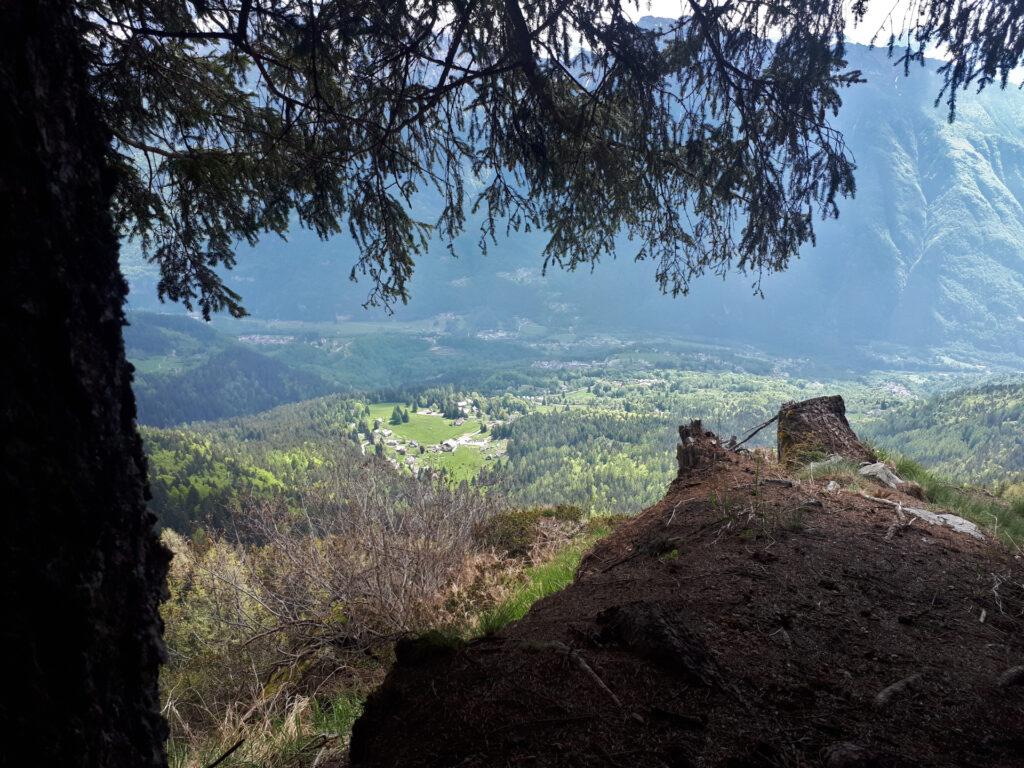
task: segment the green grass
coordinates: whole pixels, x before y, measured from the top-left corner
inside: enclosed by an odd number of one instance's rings
[[[250,729],[232,733],[200,743],[189,744],[172,741],[167,742],[168,763],[171,768],[202,768],[221,758],[240,739],[245,737],[241,745],[218,765],[233,768],[263,768],[267,766],[299,766],[310,765],[324,748],[332,755],[340,757],[355,722],[362,713],[365,696],[349,691],[327,700],[313,699],[297,722],[284,717],[271,724],[261,723]]]
[[[485,465],[486,461],[484,452],[476,448],[468,446],[459,446],[456,450],[450,453],[428,453],[418,456],[422,464],[438,470],[443,469],[447,471],[451,480],[456,483],[476,478]]]
[[[472,446],[461,445],[452,452],[428,452],[420,454],[414,450],[408,454],[416,458],[419,466],[446,471],[451,482],[455,484],[475,479],[488,463],[485,451]],[[386,448],[386,454],[398,461],[400,465],[405,466],[406,456],[400,455],[391,448]],[[373,450],[371,445],[367,450]]]
[[[364,697],[349,691],[327,702],[315,700],[312,705],[312,715],[313,727],[316,732],[322,734],[331,734],[346,738],[350,732],[354,723],[362,713],[364,704]]]
[[[391,430],[395,438],[414,441],[425,446],[440,444],[444,441],[466,435],[478,435],[480,440],[489,439],[489,433],[480,434],[481,421],[467,418],[461,426],[453,426],[450,419],[440,416],[409,412],[409,421],[396,425],[390,424],[389,420],[396,403],[371,403],[368,421],[372,424],[375,419],[381,419],[383,428]],[[461,445],[451,452],[417,454],[414,450],[411,455],[416,456],[420,465],[447,471],[451,480],[456,483],[475,478],[486,464],[485,454],[477,447]],[[405,459],[388,448],[388,453],[401,462]],[[405,411],[407,405],[399,404]]]
[[[491,634],[522,618],[537,601],[562,590],[572,582],[583,555],[600,539],[612,532],[612,525],[597,518],[587,536],[557,553],[552,559],[526,569],[524,582],[502,603],[482,615],[478,626],[480,634]]]
[[[980,489],[957,485],[905,456],[875,448],[879,458],[890,464],[901,479],[918,483],[922,488],[927,501],[975,523],[999,537],[1012,546],[1024,546],[1024,498],[1003,499],[989,496]],[[818,467],[805,467],[795,472],[798,478],[810,480],[835,480],[845,487],[870,491],[875,486],[860,475],[858,463],[845,460],[825,463]]]
[[[449,419],[440,416],[409,412],[409,422],[396,425],[389,424],[389,420],[396,403],[377,403],[369,405],[371,414],[368,420],[372,426],[374,419],[381,419],[383,428],[392,430],[395,435],[405,440],[412,440],[425,445],[438,444],[448,439],[456,438],[462,435],[480,433],[480,422],[476,419],[467,419],[462,426],[452,426]],[[406,404],[398,404],[405,410]]]
[[[1012,546],[1024,548],[1024,498],[1005,499],[990,497],[978,489],[956,485],[941,477],[910,458],[896,454],[883,454],[884,459],[891,463],[901,478],[920,484],[928,501],[946,509],[987,529]]]
[[[859,473],[859,463],[841,458],[834,461],[823,461],[813,462],[809,465],[802,467],[795,472],[796,478],[815,481],[824,480],[834,480],[845,486],[863,487],[865,483],[864,479]]]
[[[577,405],[594,403],[597,399],[597,397],[593,392],[589,392],[584,388],[574,390],[565,394],[565,399],[571,404]]]

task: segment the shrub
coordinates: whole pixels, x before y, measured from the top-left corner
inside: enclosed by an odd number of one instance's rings
[[[164,710],[172,729],[168,750],[174,768],[203,768],[243,741],[230,759],[232,765],[300,765],[341,756],[364,697],[381,681],[400,641],[418,637],[411,647],[423,651],[450,648],[481,629],[489,632],[522,616],[536,600],[568,585],[584,551],[611,528],[608,519],[586,519],[581,509],[565,505],[509,511],[497,492],[394,474],[387,465],[369,458],[353,462],[347,454],[343,460],[324,461],[302,492],[285,498],[251,500],[234,511],[233,525],[213,532],[198,531],[191,540],[167,530],[163,538],[174,553],[169,579],[170,598],[163,606],[169,657],[161,676]]]
[[[380,680],[395,640],[448,622],[452,594],[470,591],[461,583],[477,580],[482,567],[475,528],[502,506],[497,495],[397,475],[379,461],[348,461],[327,465],[296,503],[289,500],[255,500],[236,510],[234,531],[199,535],[192,542],[168,530],[164,538],[175,554],[169,577],[170,598],[163,607],[169,656],[161,681],[174,750],[187,745],[183,764],[203,764],[196,757],[247,732],[246,753],[254,762],[263,742],[284,750],[306,744],[316,735],[325,700],[335,713],[339,696],[360,698]]]
[[[525,557],[529,555],[533,546],[536,542],[538,526],[543,518],[568,523],[580,523],[585,515],[584,511],[578,507],[570,505],[559,505],[550,507],[532,507],[508,510],[495,515],[484,522],[477,531],[484,546],[491,548],[503,555],[510,557]]]

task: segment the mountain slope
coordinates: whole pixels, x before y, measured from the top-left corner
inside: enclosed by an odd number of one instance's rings
[[[905,454],[933,468],[941,474],[963,481],[990,484],[996,481],[1003,486],[1019,484],[1024,495],[1024,383],[1006,383],[954,391],[889,410],[881,419],[867,422],[862,428],[863,435],[880,447]]]
[[[330,392],[334,388],[320,376],[255,351],[201,323],[186,317],[132,313],[125,334],[127,354],[137,368],[134,384],[139,423],[158,426],[236,416],[265,410],[280,404],[314,397]]]
[[[690,337],[755,343],[775,351],[849,357],[861,350],[876,358],[896,355],[922,359],[1020,363],[1024,356],[1024,98],[1016,89],[962,95],[955,124],[948,124],[945,110],[932,104],[941,82],[932,65],[905,78],[884,52],[851,45],[849,67],[862,70],[868,82],[849,89],[837,123],[858,162],[856,198],[843,202],[839,220],[819,222],[817,247],[806,247],[787,273],[764,278],[765,301],[752,295],[751,276],[700,279],[689,297],[675,300],[657,295],[652,265],[631,263],[635,247],[623,241],[617,262],[600,264],[592,273],[541,275],[540,256],[546,237],[538,232],[501,237],[486,259],[478,255],[476,219],[456,246],[463,259],[453,260],[437,248],[418,263],[411,304],[397,309],[397,319],[406,320],[450,312],[465,316],[471,329],[516,329],[524,317],[546,328],[592,332],[674,330]],[[228,277],[257,317],[321,320],[386,316],[360,308],[369,287],[346,279],[355,255],[353,243],[342,237],[325,244],[301,229],[286,242],[269,237],[252,250],[243,248],[237,269]],[[128,247],[124,258],[132,276],[132,303],[145,307],[152,303],[153,276]],[[437,205],[427,195],[417,202],[416,216],[431,219]]]

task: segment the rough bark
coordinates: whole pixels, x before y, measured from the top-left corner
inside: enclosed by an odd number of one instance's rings
[[[845,416],[845,404],[841,396],[836,395],[783,404],[778,414],[777,433],[778,460],[783,465],[796,466],[833,455],[838,455],[853,461],[877,461],[874,453],[857,438]]]
[[[5,509],[0,537],[0,595],[4,643],[0,721],[36,765],[157,766],[165,764],[165,725],[159,713],[157,674],[163,651],[158,608],[168,557],[154,533],[152,516],[145,510],[145,463],[134,421],[135,408],[122,338],[126,286],[118,267],[118,245],[108,210],[114,180],[104,165],[109,142],[86,87],[86,72],[71,2],[42,0],[0,3],[0,134],[6,137],[0,150],[0,251],[3,261],[0,320],[6,362],[0,374],[0,431],[4,435],[0,480]]]
[[[682,425],[678,428],[680,440],[677,446],[678,479],[683,479],[699,471],[711,469],[724,453],[716,435],[704,429],[700,420],[694,420],[688,425]]]

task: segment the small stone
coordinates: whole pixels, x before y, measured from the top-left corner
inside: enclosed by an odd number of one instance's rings
[[[868,464],[860,468],[859,473],[862,476],[871,478],[891,488],[896,489],[905,482],[895,474],[887,465],[882,462],[877,462],[872,464]]]

